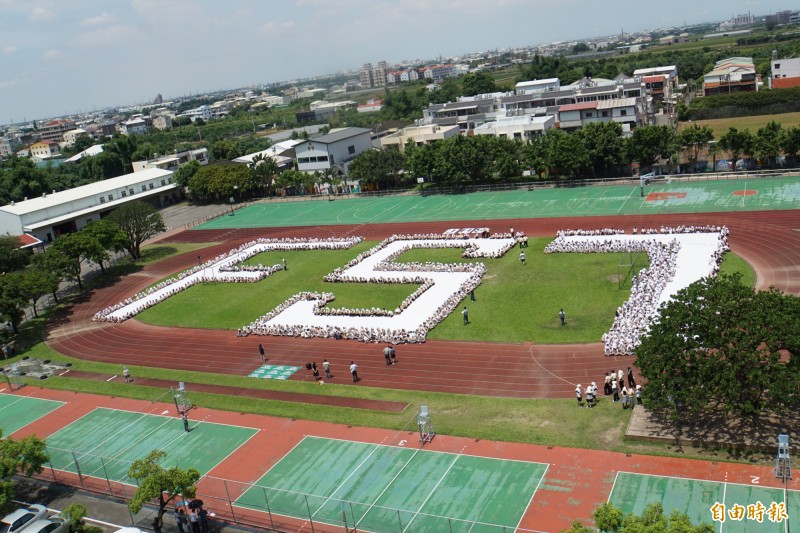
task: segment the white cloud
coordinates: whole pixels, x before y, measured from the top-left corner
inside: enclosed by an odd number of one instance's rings
[[[110,14],[104,11],[98,15],[86,18],[81,21],[80,24],[86,26],[91,26],[106,25],[112,23],[116,21],[116,16]]]
[[[15,79],[4,80],[0,80],[0,90],[6,89],[7,88],[12,87],[22,82],[19,78],[15,78]]]
[[[5,54],[12,54],[16,52],[18,47],[9,45],[2,48],[2,52]]]
[[[119,49],[119,42],[131,42],[136,40],[140,37],[135,27],[129,25],[116,24],[103,27],[75,36],[73,40],[75,44],[88,47],[101,47],[112,46],[116,49]]]
[[[282,36],[291,33],[296,27],[295,21],[290,20],[288,21],[280,22],[270,21],[260,26],[259,31],[265,34],[275,36]]]
[[[56,60],[64,58],[65,54],[59,50],[53,50],[55,49],[46,51],[42,56],[42,59],[47,60]]]
[[[47,22],[53,20],[55,17],[55,13],[40,7],[35,7],[29,14],[27,19],[29,23],[34,23]]]

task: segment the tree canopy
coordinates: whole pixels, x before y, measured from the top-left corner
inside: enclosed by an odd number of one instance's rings
[[[124,235],[121,246],[128,251],[135,261],[141,257],[140,248],[143,242],[161,232],[166,230],[162,216],[153,206],[141,201],[131,201],[123,204],[112,212],[107,218],[118,226]]]
[[[49,460],[44,441],[34,435],[18,440],[9,437],[3,438],[0,428],[0,513],[5,514],[8,505],[11,501],[14,489],[13,476],[20,473],[29,477],[42,471],[44,465]]]
[[[598,531],[606,533],[712,533],[716,530],[710,523],[697,525],[693,524],[685,513],[674,511],[668,517],[664,513],[663,506],[659,503],[652,503],[647,506],[641,516],[632,514],[625,516],[620,509],[609,503],[604,503],[593,512],[593,518]],[[562,533],[591,533],[596,530],[586,526],[579,521],[575,521],[571,528],[562,531]]]
[[[636,352],[636,363],[647,382],[644,400],[649,409],[662,409],[671,414],[688,413],[705,410],[712,406],[725,412],[743,415],[755,415],[766,412],[779,412],[795,407],[800,399],[800,362],[797,357],[800,352],[800,298],[783,294],[773,288],[767,291],[757,291],[740,283],[740,275],[723,275],[705,278],[681,290],[660,309],[658,317]]]
[[[163,516],[167,506],[177,495],[188,499],[194,497],[196,490],[196,484],[201,476],[196,468],[181,469],[176,466],[167,469],[160,465],[167,455],[163,450],[154,450],[145,457],[134,461],[128,471],[128,476],[137,482],[137,491],[128,506],[133,513],[138,513],[146,502],[158,501],[158,510],[153,522],[153,528],[156,533],[161,533],[163,525]]]

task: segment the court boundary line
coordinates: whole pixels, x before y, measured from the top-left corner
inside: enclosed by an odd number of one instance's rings
[[[668,475],[641,473],[619,470],[617,474],[623,473],[624,474],[628,474],[640,476],[669,478],[680,479],[692,481],[729,484],[737,486],[752,487],[773,490],[783,490],[783,488],[774,487],[766,485],[741,483],[740,482],[722,481],[704,479],[687,477]],[[789,489],[785,489],[791,492],[800,493],[800,489]]]
[[[234,424],[228,424],[217,422],[212,422],[206,421],[196,420],[197,423],[201,423],[226,426],[237,427],[241,428],[254,430],[258,431],[260,428],[256,428]],[[119,411],[129,413],[140,413],[137,411],[131,411],[124,409],[104,407],[101,406],[94,409],[102,409],[112,411]],[[148,413],[143,413],[149,416],[153,416],[165,418],[173,419],[173,417],[168,415]],[[171,407],[173,407],[172,404],[165,404]]]
[[[22,401],[24,399],[30,399],[59,404],[57,407],[31,420],[26,424],[2,437],[6,438],[25,428],[43,418],[55,412],[62,407],[67,404],[67,402],[56,400],[44,399],[28,395],[30,396],[20,396],[18,401]],[[0,409],[0,411],[17,403],[16,401]],[[0,393],[10,397],[15,395]]]
[[[621,471],[617,471],[615,475],[614,481],[613,481],[611,489],[607,498],[606,503],[610,503],[611,495],[612,497],[614,489],[616,486],[617,482],[620,472]]]
[[[357,528],[368,514],[376,505],[378,501],[394,483],[396,480],[414,459],[421,449],[417,448],[412,455],[404,465],[386,485],[380,493],[369,506],[360,519],[356,521],[354,516],[354,528]]]
[[[452,469],[455,464],[461,456],[460,454],[454,454],[455,458],[454,459],[431,490],[427,497],[425,499],[414,514],[410,521],[406,524],[402,531],[405,532],[411,525],[420,513],[422,513],[423,508],[434,494],[445,478]]]
[[[532,494],[519,519],[515,528],[515,531],[520,529],[520,525],[526,514],[529,509],[530,509],[536,495],[549,469],[550,464],[548,463],[537,484]]]
[[[315,516],[353,476],[357,472],[358,472],[365,463],[377,452],[380,447],[379,445],[373,445],[374,449],[354,468],[352,470],[348,476],[336,487],[332,493],[328,495],[322,503],[311,515],[311,518]],[[341,498],[336,498],[337,500],[341,500]]]
[[[418,448],[419,451],[424,451],[428,453],[452,455],[459,455],[467,457],[488,459],[493,460],[513,462],[529,464],[536,464],[548,466],[552,463],[546,463],[534,461],[528,461],[517,459],[500,459],[493,457],[489,457],[458,452],[451,452],[436,450],[430,450],[422,448]],[[410,449],[409,447],[392,444],[378,444],[367,442],[350,440],[341,438],[331,437],[325,437],[314,435],[307,435],[303,438],[312,438],[330,440],[335,440],[345,442],[350,442],[366,444],[374,444],[378,446],[406,449]]]
[[[216,468],[223,462],[229,458],[263,430],[259,429],[254,431],[252,435],[239,445],[209,469],[206,473],[202,475],[198,481],[198,483],[203,479],[207,477],[215,479],[219,479],[218,478],[207,475]]]

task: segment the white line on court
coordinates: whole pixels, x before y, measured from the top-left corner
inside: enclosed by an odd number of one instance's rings
[[[515,529],[515,530],[519,529],[523,519],[527,511],[531,506],[535,496],[539,489],[546,475],[550,465],[548,463],[545,468],[545,472],[543,472],[537,485],[532,494],[530,499],[521,516]]]
[[[616,485],[620,472],[621,471],[617,471],[615,475],[615,478],[610,492],[607,498],[607,502],[605,503],[610,503],[610,500],[613,494],[614,489]]]
[[[367,515],[380,499],[392,485],[416,456],[421,449],[417,448],[407,462],[403,466],[369,506],[365,513],[362,516],[360,520],[356,521],[354,527],[357,528],[361,522]],[[355,517],[352,518],[355,520]]]
[[[231,457],[235,453],[250,440],[258,434],[262,430],[257,430],[238,446],[210,468],[208,470],[205,474],[201,476],[201,480],[207,476],[207,474],[211,472],[216,468],[224,461]]]
[[[373,444],[374,448],[351,472],[347,477],[323,502],[314,512],[311,516],[315,516],[330,500],[369,459],[373,455],[381,448],[381,445]]]
[[[433,495],[439,486],[452,468],[461,456],[460,455],[456,455],[453,461],[442,475],[436,484],[432,489],[429,494],[426,498],[422,503],[409,522],[405,526],[403,529],[403,532],[407,531],[410,526],[416,518]]]
[[[636,192],[637,187],[634,186],[632,190],[626,198],[622,205],[620,207],[617,212],[619,214],[630,198],[635,190]]]

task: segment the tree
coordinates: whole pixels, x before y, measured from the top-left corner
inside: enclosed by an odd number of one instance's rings
[[[179,166],[179,167],[174,173],[174,182],[180,187],[184,188],[188,186],[191,179],[200,168],[200,164],[195,159],[185,164]]]
[[[652,503],[647,506],[641,516],[633,515],[624,516],[620,509],[609,503],[604,503],[594,511],[593,518],[598,530],[605,533],[713,533],[716,529],[710,524],[693,525],[685,513],[675,511],[668,517],[664,515],[663,506],[659,503]],[[584,533],[584,526],[578,522],[573,522],[572,528],[566,531],[573,533]]]
[[[586,148],[589,163],[595,175],[607,176],[618,166],[623,159],[623,150],[624,144],[622,134],[622,126],[616,122],[592,122],[577,132]]]
[[[782,140],[782,144],[781,148],[787,158],[791,160],[788,164],[796,164],[797,154],[800,153],[800,126],[795,126],[786,130]]]
[[[496,92],[499,90],[491,73],[484,71],[480,72],[466,74],[462,80],[462,94],[465,96],[473,96],[479,94],[484,94]]]
[[[778,156],[780,155],[783,143],[784,132],[780,123],[774,121],[770,121],[763,127],[758,129],[755,138],[755,154],[759,157],[767,160],[770,168],[774,168]]]
[[[649,125],[635,129],[630,137],[628,137],[625,145],[625,149],[628,160],[638,162],[640,167],[648,167],[655,163],[658,159],[667,159],[674,153],[675,135],[672,129],[666,126],[659,126]]]
[[[138,488],[128,507],[134,513],[138,513],[144,504],[156,500],[158,504],[158,510],[153,522],[153,527],[156,533],[162,533],[163,517],[167,506],[175,497],[180,495],[185,498],[193,498],[196,491],[196,484],[201,476],[196,468],[181,469],[176,466],[168,469],[163,468],[160,463],[166,458],[166,452],[159,450],[154,450],[144,458],[134,461],[128,472],[128,476],[137,481]]]
[[[369,189],[377,190],[398,187],[401,181],[400,177],[405,163],[405,156],[397,150],[368,150],[358,155],[350,164],[348,171],[349,179],[358,180]]]
[[[41,472],[44,466],[49,460],[44,441],[33,435],[18,440],[8,437],[2,439],[2,431],[0,428],[0,511],[4,514],[11,500],[14,490],[13,475],[22,474],[29,477]]]
[[[248,166],[253,178],[266,196],[272,196],[273,183],[278,173],[278,166],[275,160],[271,157],[264,154],[257,154]]]
[[[30,261],[31,255],[29,252],[20,248],[22,244],[17,236],[5,235],[0,235],[0,273],[17,271],[25,268]]]
[[[71,275],[70,272],[72,263],[71,259],[62,253],[57,248],[50,247],[46,253],[34,255],[31,269],[42,275],[47,277],[50,293],[53,297],[55,302],[58,303],[58,299],[57,292],[61,281],[69,279]]]
[[[574,54],[578,54],[588,52],[591,50],[589,46],[589,45],[584,42],[579,42],[574,45],[572,49],[572,53]]]
[[[566,174],[575,178],[578,171],[589,166],[589,155],[581,137],[576,133],[567,133],[560,129],[550,128],[541,139],[542,143],[540,147],[543,161],[547,168],[560,174]]]
[[[762,293],[741,284],[740,275],[722,275],[703,279],[683,289],[668,303],[661,307],[658,317],[636,351],[636,362],[648,384],[644,400],[649,408],[662,409],[673,415],[711,409],[742,415],[754,415],[764,412],[780,412],[795,405],[800,398],[800,363],[797,356],[800,352],[800,298],[783,294],[773,288]],[[650,398],[658,398],[658,402],[650,402]]]
[[[744,154],[749,154],[752,149],[754,139],[749,130],[744,130],[740,131],[732,126],[726,133],[721,136],[718,143],[721,149],[729,153],[731,160],[731,170],[735,170],[739,158]]]
[[[18,271],[0,276],[0,323],[8,322],[11,326],[14,333],[19,333],[19,326],[23,320],[28,300],[23,290],[23,286],[24,272]]]
[[[700,150],[710,143],[714,137],[712,129],[708,125],[700,126],[695,124],[680,131],[677,135],[676,140],[680,147],[687,152],[687,157],[691,166],[692,171],[696,171]]]
[[[125,249],[126,236],[115,222],[108,219],[101,219],[103,220],[89,222],[79,233],[83,233],[85,238],[90,240],[86,245],[84,258],[99,265],[103,274],[106,273],[104,265],[110,258],[109,251],[120,251]]]
[[[31,301],[35,317],[38,317],[37,303],[40,298],[46,294],[57,290],[58,281],[54,290],[51,276],[46,272],[38,268],[31,267],[22,272],[19,287],[20,293],[29,300]],[[46,254],[37,254],[43,256]]]
[[[85,259],[94,262],[102,261],[102,257],[107,255],[107,253],[97,239],[92,236],[89,232],[79,231],[60,236],[55,242],[51,248],[61,253],[70,259],[69,265],[66,271],[68,278],[76,281],[81,289],[83,288],[81,275],[82,267],[82,261]]]
[[[166,230],[162,216],[153,206],[141,201],[132,201],[122,205],[109,215],[108,219],[116,224],[125,236],[123,246],[135,261],[141,258],[140,248],[142,243],[157,234]]]

